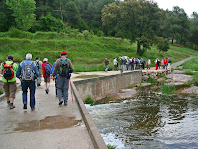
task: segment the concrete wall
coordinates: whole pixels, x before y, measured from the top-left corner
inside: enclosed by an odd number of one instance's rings
[[[92,98],[96,99],[96,100],[104,97],[110,94],[118,92],[120,89],[127,88],[128,86],[136,84],[141,82],[142,76],[142,71],[138,70],[139,71],[131,71],[120,74],[113,75],[109,76],[105,76],[96,78],[89,79],[77,81],[74,81],[74,85],[75,85],[81,98],[84,100],[90,95]]]

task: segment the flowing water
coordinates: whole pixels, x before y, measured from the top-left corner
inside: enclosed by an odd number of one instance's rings
[[[105,103],[102,101],[96,105],[92,106],[86,105],[87,108],[92,118],[103,137],[106,143],[106,144],[115,145],[118,147],[115,149],[132,149],[130,148],[151,149],[155,148],[158,149],[164,148],[171,149],[198,149],[198,96],[184,96],[180,95],[164,96],[159,96],[152,93],[154,90],[147,87],[139,90],[139,95],[131,99],[124,100],[120,101],[112,101]]]

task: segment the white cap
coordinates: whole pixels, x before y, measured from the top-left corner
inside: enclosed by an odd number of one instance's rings
[[[49,59],[45,58],[44,57],[43,62],[48,62],[48,60]]]

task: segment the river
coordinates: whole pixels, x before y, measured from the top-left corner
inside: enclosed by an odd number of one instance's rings
[[[139,95],[130,99],[123,100],[117,101],[102,101],[93,106],[86,105],[89,112],[99,131],[103,137],[106,144],[114,145],[117,146],[116,149],[129,149],[133,148],[138,149],[138,148],[143,149],[159,149],[163,148],[172,149],[198,149],[198,95],[187,96],[176,94],[178,95],[166,96],[161,96],[153,94],[153,89],[146,87],[139,90]]]

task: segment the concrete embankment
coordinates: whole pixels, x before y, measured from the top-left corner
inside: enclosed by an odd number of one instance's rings
[[[138,71],[128,71],[124,73],[119,73],[111,75],[94,78],[83,80],[74,81],[74,85],[75,85],[81,98],[84,100],[89,96],[97,100],[113,93],[115,93],[119,91],[120,89],[127,88],[128,86],[136,84],[141,82],[142,78],[142,71],[140,70],[136,70]]]

